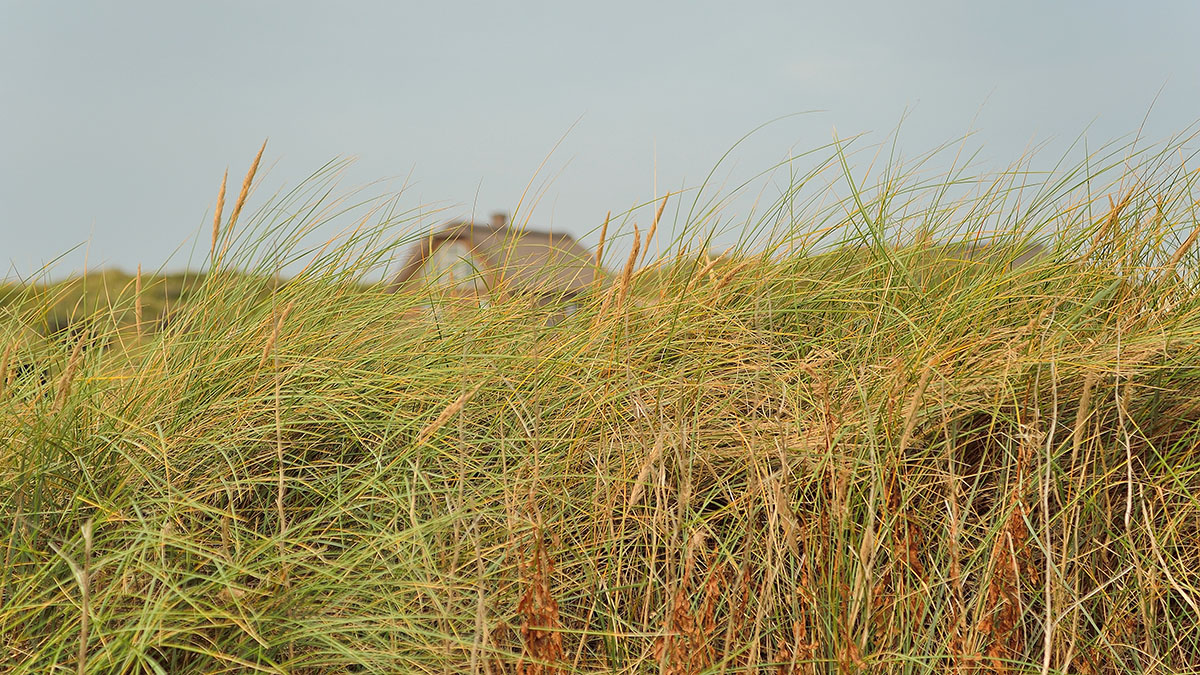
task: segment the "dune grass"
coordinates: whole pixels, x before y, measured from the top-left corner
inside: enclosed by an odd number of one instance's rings
[[[1018,170],[978,179],[887,171],[867,189],[838,150],[816,164],[840,179],[808,201],[803,174],[754,220],[746,242],[718,258],[707,236],[724,217],[719,200],[678,207],[677,238],[655,260],[642,240],[629,261],[610,259],[617,278],[556,326],[521,298],[429,313],[430,293],[388,295],[374,282],[396,233],[394,210],[321,249],[302,249],[299,236],[340,210],[323,202],[271,201],[234,231],[218,215],[208,267],[169,308],[170,321],[137,331],[136,282],[81,311],[68,336],[45,337],[46,286],[13,289],[0,317],[0,660],[6,672],[179,673],[430,673],[1195,672],[1200,652],[1200,307],[1197,297],[1196,180],[1170,145],[1142,155],[1128,149],[1044,174]],[[931,242],[949,236],[991,240],[991,256],[952,260]],[[1046,254],[1021,267],[1008,264],[1033,238],[1045,242]],[[274,278],[280,261],[309,260],[305,270],[281,284]],[[608,226],[610,256],[632,227]]]

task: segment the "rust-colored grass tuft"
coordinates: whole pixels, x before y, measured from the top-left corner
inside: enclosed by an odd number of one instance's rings
[[[716,643],[717,628],[716,611],[725,586],[725,566],[712,564],[698,608],[693,612],[690,588],[695,571],[696,555],[693,546],[689,546],[684,572],[675,593],[663,627],[663,634],[655,641],[655,656],[663,666],[662,672],[667,675],[697,675],[713,665],[717,656]],[[698,542],[698,538],[692,538],[693,545]]]
[[[517,606],[523,650],[521,659],[517,665],[517,675],[555,675],[559,672],[564,653],[558,602],[552,593],[551,582],[554,565],[546,549],[544,533],[539,530],[535,535],[535,542],[527,560],[522,564],[525,590]]]
[[[809,639],[806,618],[802,612],[800,618],[793,622],[789,640],[783,637],[778,638],[776,652],[772,660],[777,664],[775,671],[776,675],[813,675],[817,672],[816,665],[813,661],[817,643]]]
[[[1023,441],[1016,471],[1016,476],[1009,500],[1010,515],[998,535],[992,549],[989,562],[990,578],[984,601],[985,614],[979,626],[979,631],[987,641],[983,662],[989,671],[1001,675],[1010,672],[1008,662],[1018,659],[1025,651],[1027,638],[1022,618],[1024,611],[1022,589],[1025,584],[1036,584],[1037,568],[1030,563],[1031,538],[1026,522],[1028,511],[1021,493],[1026,468],[1032,451],[1027,442]]]

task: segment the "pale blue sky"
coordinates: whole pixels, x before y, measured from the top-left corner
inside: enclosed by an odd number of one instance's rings
[[[733,175],[750,175],[793,153],[828,143],[835,127],[841,137],[866,132],[882,142],[908,110],[899,145],[912,156],[975,129],[983,163],[1006,166],[1037,140],[1063,147],[1083,132],[1097,143],[1135,133],[1161,88],[1143,133],[1158,140],[1200,120],[1200,61],[1194,48],[1200,3],[1186,2],[695,2],[216,2],[0,2],[0,262],[7,276],[28,274],[73,246],[85,245],[54,268],[61,274],[87,266],[156,267],[199,232],[204,241],[221,174],[228,165],[237,183],[262,139],[269,137],[267,186],[293,184],[334,156],[357,156],[346,186],[382,178],[410,176],[403,206],[442,205],[447,217],[511,209],[556,141],[574,125],[542,174],[556,177],[533,215],[533,223],[583,235],[597,226],[607,210],[625,210],[668,189],[696,185],[739,137],[769,119],[807,110],[824,110],[774,123],[735,153]]]

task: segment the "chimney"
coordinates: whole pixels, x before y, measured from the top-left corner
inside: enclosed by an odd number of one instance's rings
[[[497,228],[502,228],[506,226],[508,218],[507,214],[503,212],[495,212],[491,214],[490,221],[492,227]]]

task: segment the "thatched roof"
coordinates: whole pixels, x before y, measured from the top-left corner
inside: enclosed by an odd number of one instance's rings
[[[442,245],[452,241],[465,244],[482,266],[481,272],[489,288],[501,287],[508,292],[531,292],[538,295],[553,294],[571,294],[593,285],[605,273],[595,265],[593,255],[567,234],[514,228],[498,221],[488,225],[466,221],[453,221],[420,240],[414,247],[407,261],[393,281],[391,288],[397,290],[410,283],[419,283],[422,269],[427,259]]]

